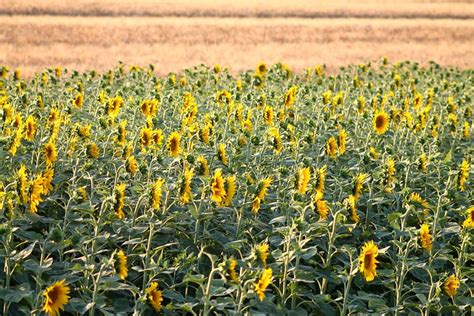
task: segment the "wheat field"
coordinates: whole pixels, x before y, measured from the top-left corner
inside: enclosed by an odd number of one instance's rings
[[[432,60],[444,65],[466,68],[474,65],[474,20],[473,3],[460,1],[403,1],[395,5],[380,1],[317,2],[305,0],[294,4],[286,0],[278,4],[268,1],[245,1],[237,3],[209,0],[198,3],[194,1],[102,1],[78,0],[73,8],[61,1],[49,1],[43,2],[6,0],[0,12],[2,31],[0,38],[0,64],[22,68],[23,73],[28,76],[51,65],[84,70],[94,67],[99,71],[114,67],[118,61],[140,65],[154,64],[162,74],[203,63],[209,65],[218,63],[236,71],[251,68],[262,60],[271,63],[282,61],[297,71],[314,64],[326,64],[331,71],[350,63],[358,63],[385,56],[394,61],[411,60],[426,64]]]

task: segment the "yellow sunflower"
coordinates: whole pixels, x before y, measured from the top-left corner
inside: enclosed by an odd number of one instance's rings
[[[46,160],[46,164],[49,166],[53,164],[57,159],[57,149],[55,144],[51,141],[49,141],[44,147],[44,153]]]
[[[125,194],[126,184],[122,183],[117,186],[115,194],[115,198],[114,209],[116,215],[118,219],[122,220],[125,216],[124,209],[123,211],[124,205]]]
[[[334,137],[330,137],[327,142],[326,145],[326,154],[331,158],[336,158],[338,151],[338,145],[336,140]]]
[[[364,244],[359,260],[360,265],[359,270],[364,276],[365,280],[368,282],[373,281],[377,275],[376,270],[377,264],[378,262],[376,258],[378,255],[378,248],[373,241],[369,241]]]
[[[224,205],[229,206],[231,205],[232,201],[237,189],[237,185],[236,178],[235,176],[228,176],[225,180],[225,189],[226,193],[225,196]]]
[[[466,218],[464,222],[463,223],[463,227],[466,228],[474,228],[474,206],[472,206],[468,208],[466,212]]]
[[[256,250],[257,256],[261,261],[264,267],[266,266],[266,262],[269,255],[269,247],[268,243],[264,242],[262,243],[256,247]]]
[[[458,177],[458,186],[460,190],[460,191],[464,191],[466,187],[466,183],[468,179],[469,175],[470,167],[468,161],[465,159],[464,159],[461,164],[459,168]]]
[[[64,310],[64,306],[69,302],[69,298],[70,288],[65,283],[65,279],[54,283],[43,291],[44,300],[43,311],[50,316],[55,316],[60,314],[60,310]]]
[[[270,268],[266,268],[262,273],[258,281],[255,285],[255,289],[254,287],[255,292],[258,296],[260,301],[263,301],[265,297],[265,291],[272,281],[273,277],[272,276],[272,269]]]
[[[162,188],[165,181],[165,180],[160,178],[154,183],[152,191],[151,204],[151,205],[153,209],[157,210],[160,208],[161,204],[161,202]]]
[[[181,136],[179,133],[180,132],[173,132],[169,137],[167,143],[167,150],[168,150],[171,157],[176,157],[180,154],[181,150],[180,146]]]
[[[237,260],[233,259],[231,259],[229,265],[229,267],[228,272],[232,281],[236,283],[239,283],[239,278],[237,273],[235,269],[237,265]]]
[[[223,203],[226,196],[226,191],[224,185],[225,180],[222,176],[222,170],[218,168],[215,172],[213,177],[211,181],[211,200],[215,202],[219,205]]]
[[[157,313],[161,310],[162,306],[163,299],[161,291],[157,289],[158,287],[158,283],[156,282],[152,282],[149,287],[145,290],[147,298],[150,303]]]
[[[118,267],[117,265],[119,277],[123,280],[128,276],[127,259],[127,258],[123,250],[120,250],[117,254],[118,263]]]
[[[307,190],[311,175],[311,171],[309,167],[305,167],[307,168],[302,168],[298,171],[296,184],[298,192],[301,194],[305,194]]]
[[[180,188],[180,203],[183,205],[189,202],[192,196],[191,187],[191,182],[194,175],[194,170],[192,169],[185,169],[184,173]]]
[[[220,161],[221,161],[223,165],[227,166],[228,164],[228,157],[226,151],[226,145],[224,144],[219,144],[218,151],[218,157]]]
[[[420,238],[423,249],[430,251],[431,251],[432,245],[432,236],[429,232],[429,225],[427,224],[422,224],[419,232],[420,236]]]
[[[378,111],[377,113],[376,111],[373,121],[373,126],[376,133],[376,134],[381,135],[385,133],[388,129],[389,125],[389,116],[386,112],[382,111]]]
[[[453,274],[452,275],[448,277],[444,284],[444,288],[445,292],[448,296],[453,297],[455,296],[458,288],[459,288],[460,284],[460,282],[458,278]]]

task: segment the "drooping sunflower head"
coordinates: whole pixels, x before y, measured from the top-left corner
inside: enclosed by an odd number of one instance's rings
[[[162,306],[163,299],[161,291],[157,289],[158,287],[158,283],[156,282],[152,282],[149,287],[145,290],[147,298],[149,302],[157,313],[161,310]]]
[[[237,260],[236,260],[232,258],[229,263],[229,265],[228,272],[230,277],[233,282],[238,283],[239,283],[239,278],[237,273],[235,269],[236,268],[238,263]]]
[[[138,165],[136,160],[134,156],[132,155],[127,159],[126,168],[126,169],[129,173],[134,174],[138,171]]]
[[[448,296],[453,297],[456,295],[457,289],[458,289],[460,285],[460,281],[459,280],[454,273],[448,277],[444,284],[444,288],[445,292]]]
[[[300,194],[305,194],[307,190],[308,186],[311,176],[311,171],[309,167],[305,167],[307,168],[302,168],[298,170],[296,186],[297,186],[297,189]]]
[[[180,191],[180,203],[183,205],[187,203],[191,200],[192,194],[191,182],[194,175],[194,170],[192,169],[186,169],[184,172],[181,182]]]
[[[156,210],[160,208],[161,204],[161,198],[163,185],[165,181],[164,179],[159,178],[154,184],[152,189],[151,200],[151,204],[152,208]]]
[[[97,159],[99,156],[99,149],[96,143],[90,143],[87,147],[87,154],[90,158],[95,159]]]
[[[117,266],[118,274],[120,278],[120,279],[125,280],[125,279],[128,275],[127,260],[127,258],[123,250],[121,250],[116,254],[118,262]]]
[[[270,268],[266,268],[262,273],[260,278],[256,284],[255,285],[255,292],[258,296],[260,301],[263,301],[265,297],[265,291],[272,281],[273,277],[272,276],[272,269]]]
[[[354,181],[353,195],[356,200],[358,200],[360,197],[362,193],[363,186],[367,178],[367,174],[366,174],[361,173],[357,175]]]
[[[474,228],[474,206],[470,206],[466,211],[466,218],[464,222],[463,223],[463,227],[466,228]]]
[[[64,310],[64,306],[69,302],[69,298],[70,288],[65,283],[65,279],[54,283],[43,291],[44,300],[43,307],[42,311],[43,311],[50,316],[55,316],[59,315],[61,310]]]
[[[378,248],[373,241],[369,241],[364,244],[362,251],[360,255],[359,260],[360,265],[359,270],[363,275],[366,281],[369,282],[374,280],[377,274],[376,271],[377,264],[378,262],[376,258],[378,255]]]
[[[259,182],[258,192],[257,193],[257,197],[261,200],[263,200],[267,194],[267,191],[268,189],[271,185],[272,181],[272,177],[267,177]]]
[[[236,193],[237,189],[237,185],[236,178],[235,176],[228,176],[225,180],[225,191],[226,191],[224,204],[227,206],[230,206],[233,198]]]
[[[432,236],[429,231],[429,225],[427,224],[422,224],[419,233],[421,242],[423,249],[430,251],[432,247]]]
[[[264,267],[265,266],[266,266],[267,259],[269,255],[269,247],[268,243],[264,242],[262,243],[256,247],[256,252],[257,256],[260,260]]]
[[[376,133],[376,134],[381,135],[385,133],[388,129],[389,125],[389,116],[386,112],[382,111],[379,111],[375,113],[373,121],[373,126]]]
[[[44,147],[44,153],[46,160],[46,164],[49,166],[53,164],[57,159],[57,150],[56,146],[54,142],[50,141]]]
[[[167,144],[167,150],[168,150],[171,157],[176,157],[180,154],[181,150],[180,146],[181,136],[179,132],[174,132],[169,136]]]
[[[218,152],[217,152],[219,160],[221,161],[223,165],[227,166],[228,164],[228,157],[226,151],[226,145],[221,143],[218,147]]]
[[[331,158],[336,158],[338,151],[338,145],[336,140],[334,137],[330,137],[327,142],[326,145],[326,154]]]

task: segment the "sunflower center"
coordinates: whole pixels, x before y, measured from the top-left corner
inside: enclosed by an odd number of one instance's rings
[[[56,302],[60,294],[59,292],[60,292],[58,287],[54,287],[48,294],[48,296],[52,303]]]
[[[365,269],[370,269],[372,265],[372,259],[373,261],[372,254],[370,253],[366,253],[364,257],[364,265]]]
[[[385,124],[385,118],[382,116],[378,116],[376,119],[376,127],[379,128],[383,128]]]

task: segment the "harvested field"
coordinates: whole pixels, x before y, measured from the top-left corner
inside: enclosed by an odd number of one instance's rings
[[[193,1],[163,2],[158,5],[151,1],[140,1],[135,4],[128,1],[101,1],[78,0],[74,9],[59,1],[34,2],[30,1],[7,1],[0,11],[0,21],[3,33],[0,37],[0,63],[19,68],[28,76],[39,70],[55,65],[82,70],[94,67],[98,70],[110,69],[119,61],[140,65],[155,64],[161,73],[175,71],[201,63],[231,65],[233,71],[251,68],[262,60],[270,63],[281,61],[298,70],[310,65],[325,63],[330,69],[387,56],[391,60],[413,60],[426,64],[430,59],[441,64],[465,68],[474,66],[474,10],[471,2],[425,2],[403,1],[395,6],[376,1],[363,2],[357,1],[323,3],[315,7],[310,0],[293,5],[288,1],[279,6],[271,3],[246,1],[236,4],[208,0],[198,5]]]

